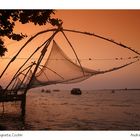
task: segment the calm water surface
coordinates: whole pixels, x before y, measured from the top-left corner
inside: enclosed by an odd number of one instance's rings
[[[20,116],[20,103],[16,102],[10,103],[5,103],[5,113],[6,114],[2,115],[2,104],[0,107],[0,127],[2,130],[4,126],[4,128],[10,130],[140,130],[140,90],[119,90],[114,93],[110,90],[102,90],[98,91],[83,91],[81,96],[70,95],[70,91],[63,91],[47,93],[39,91],[29,91],[27,97],[26,114],[24,122]]]

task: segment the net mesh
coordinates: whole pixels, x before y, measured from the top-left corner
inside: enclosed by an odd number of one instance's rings
[[[104,71],[99,71],[93,70],[86,68],[74,63],[62,50],[54,40],[53,43],[51,51],[47,60],[44,65],[40,65],[39,67],[40,71],[37,73],[36,73],[31,82],[31,88],[36,87],[43,86],[47,85],[60,83],[67,84],[79,82],[84,80],[94,75],[101,74],[108,72],[110,72],[116,70],[134,63],[135,62],[131,62],[122,66],[114,68]]]
[[[32,86],[47,85],[57,83],[66,83],[64,84],[79,82],[86,79],[92,75],[93,73],[96,74],[100,72],[93,70],[92,70],[82,67],[82,68],[77,64],[76,64],[71,60],[67,56],[57,44],[54,40],[53,43],[51,51],[49,56],[45,64],[44,65],[40,65],[40,70],[35,76],[32,81]],[[84,74],[83,72],[84,69]]]

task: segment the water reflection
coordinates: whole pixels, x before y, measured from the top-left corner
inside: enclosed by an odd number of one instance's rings
[[[20,107],[20,103],[9,103],[5,105],[5,113],[3,117],[1,113],[0,120],[0,129],[2,130],[6,129],[11,130],[140,130],[140,124],[139,120],[140,116],[140,109],[139,111],[140,103],[140,90],[137,91],[116,91],[113,93],[110,91],[84,91],[82,95],[78,96],[71,95],[69,91],[62,91],[58,93],[54,92],[48,93],[34,92],[30,92],[27,96],[26,114],[25,117],[21,116]],[[2,109],[0,106],[0,111]]]

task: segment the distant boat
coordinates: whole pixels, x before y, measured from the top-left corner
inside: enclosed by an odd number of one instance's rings
[[[82,90],[81,92],[80,88],[74,88],[71,90],[71,94],[76,95],[81,95],[82,94]]]
[[[41,92],[44,92],[46,90],[42,89]]]
[[[61,90],[57,89],[52,90],[55,92],[59,92]]]
[[[112,90],[111,93],[115,93],[115,90]]]
[[[51,93],[51,90],[47,89],[49,90],[44,91],[47,93]]]

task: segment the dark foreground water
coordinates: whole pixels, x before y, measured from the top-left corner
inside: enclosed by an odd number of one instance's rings
[[[0,129],[15,130],[140,130],[140,90],[119,90],[114,93],[110,90],[105,90],[103,91],[83,91],[82,95],[78,96],[72,95],[71,96],[70,91],[63,91],[47,93],[42,93],[39,91],[29,91],[27,97],[26,113],[25,120],[20,117],[20,103],[5,103],[5,113],[6,114],[2,115],[2,105],[0,105]]]

